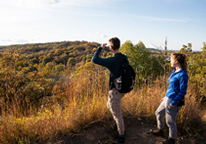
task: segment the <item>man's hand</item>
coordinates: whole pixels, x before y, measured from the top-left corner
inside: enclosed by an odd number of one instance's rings
[[[164,97],[161,99],[161,103],[163,101],[165,97]]]
[[[174,106],[170,104],[170,107],[173,108]]]
[[[105,43],[101,45],[102,49],[104,49],[107,44],[108,43]]]

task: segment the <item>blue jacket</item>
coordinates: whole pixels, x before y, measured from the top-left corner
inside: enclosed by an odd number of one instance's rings
[[[99,55],[102,49],[101,47],[98,47],[93,56],[91,61],[96,64],[98,64],[105,67],[110,71],[109,88],[110,90],[115,87],[114,84],[114,78],[117,78],[120,74],[120,64],[114,57],[118,57],[122,60],[123,60],[128,63],[129,63],[126,55],[124,55],[121,53],[116,53],[113,57],[103,58],[99,57]]]
[[[170,76],[168,80],[169,81],[169,85],[167,90],[166,95],[168,98],[172,99],[171,103],[170,104],[174,106],[174,105],[182,99],[186,94],[188,82],[188,76],[186,71],[182,68],[181,70],[176,73],[175,72],[176,69],[174,69]]]

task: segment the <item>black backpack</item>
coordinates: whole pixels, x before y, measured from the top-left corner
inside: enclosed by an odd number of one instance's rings
[[[126,93],[130,92],[133,88],[135,81],[135,73],[132,67],[127,63],[123,61],[118,57],[114,57],[120,64],[120,75],[119,77],[114,79],[114,84],[116,89],[121,93]]]

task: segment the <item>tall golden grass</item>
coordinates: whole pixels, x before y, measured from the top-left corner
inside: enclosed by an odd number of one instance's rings
[[[76,71],[68,72],[68,78],[58,83],[53,89],[54,97],[43,100],[45,101],[41,108],[37,111],[34,110],[28,117],[17,117],[11,114],[1,116],[0,121],[0,143],[29,143],[33,142],[38,143],[43,143],[48,141],[52,141],[54,142],[64,136],[69,136],[77,132],[86,125],[91,122],[99,119],[106,120],[112,117],[106,106],[108,91],[108,72],[104,68],[88,63]],[[123,115],[126,116],[131,115],[141,117],[146,117],[155,120],[154,112],[160,103],[161,98],[164,97],[165,93],[164,84],[161,78],[158,78],[152,85],[136,88],[125,96],[122,100]],[[177,121],[179,128],[185,129],[189,132],[196,130],[197,135],[200,131],[200,127],[206,123],[205,118],[205,111],[201,110],[199,104],[195,99],[195,95],[194,90],[189,87],[186,97],[186,104],[179,113]],[[18,111],[17,107],[15,111]]]

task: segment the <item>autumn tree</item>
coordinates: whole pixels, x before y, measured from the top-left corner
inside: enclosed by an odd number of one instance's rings
[[[187,44],[189,45],[182,45],[184,46],[180,49],[180,53],[188,54],[192,53],[192,44],[190,43]]]
[[[20,54],[16,53],[4,53],[0,54],[0,101],[1,111],[7,112],[8,113],[12,113],[16,115],[19,114],[24,114],[24,115],[28,114],[28,110],[32,107],[37,108],[42,104],[40,102],[44,96],[49,95],[47,96],[51,95],[51,85],[52,81],[44,79],[43,75],[40,73],[38,73],[37,69],[33,66],[28,65],[28,61],[26,57]]]
[[[192,57],[189,59],[188,66],[188,72],[190,80],[190,84],[194,85],[194,88],[197,93],[197,97],[201,100],[201,99],[206,98],[206,66],[206,43],[203,43],[203,46],[201,54],[196,54]]]
[[[138,44],[134,45],[133,44],[131,41],[127,41],[121,46],[120,50],[122,53],[127,55],[131,66],[133,67],[136,73],[137,79],[137,83],[141,84],[143,82],[154,76],[154,72],[156,74],[160,74],[160,72],[162,69],[161,67],[156,60],[147,49],[141,40]]]

